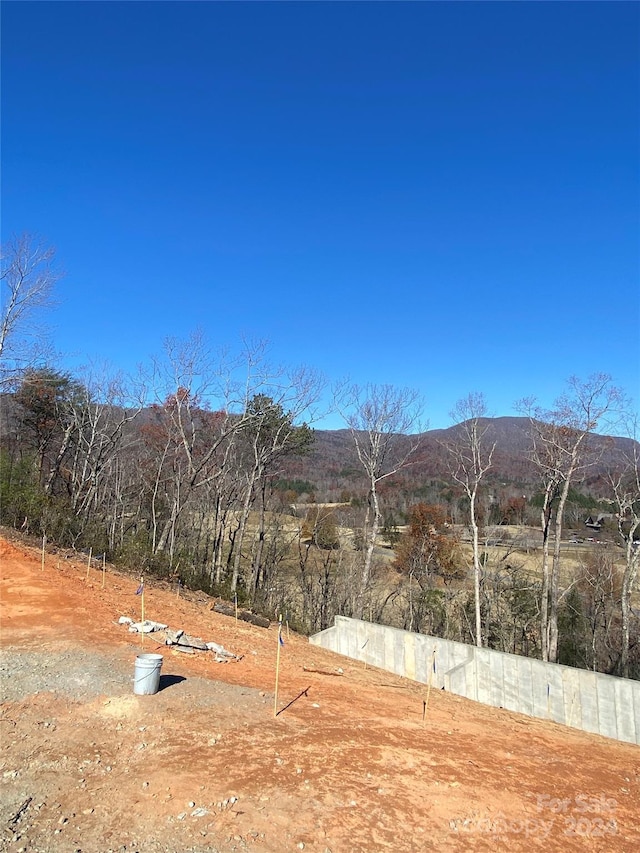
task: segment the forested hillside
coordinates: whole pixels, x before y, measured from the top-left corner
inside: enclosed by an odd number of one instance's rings
[[[286,476],[291,479],[294,490],[310,492],[319,501],[342,501],[346,494],[356,493],[367,485],[354,458],[353,440],[348,429],[331,431],[315,430],[313,444],[308,454],[294,459],[289,458],[285,465]],[[504,489],[520,496],[526,491],[531,498],[540,490],[540,477],[531,458],[531,435],[529,419],[522,417],[482,418],[486,444],[495,445],[491,468],[486,477],[496,494]],[[446,445],[461,432],[456,425],[448,429],[431,430],[419,435],[420,444],[411,463],[396,478],[393,485],[399,496],[404,493],[408,500],[423,496],[431,484],[440,485],[444,494],[448,488],[448,455]],[[593,463],[581,482],[581,490],[593,498],[607,497],[607,475],[622,455],[632,450],[633,440],[629,438],[593,435],[591,441],[597,452]]]

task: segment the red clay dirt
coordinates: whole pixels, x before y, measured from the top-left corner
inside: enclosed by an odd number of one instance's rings
[[[0,539],[1,595],[2,702],[0,706],[0,851],[63,853],[175,853],[249,850],[258,853],[356,853],[360,851],[629,851],[640,850],[640,750],[636,747],[432,691],[423,723],[426,687],[311,646],[305,638],[285,633],[281,656],[277,718],[273,714],[278,627],[259,628],[211,611],[212,600],[202,594],[177,595],[167,584],[145,584],[145,616],[222,645],[242,659],[218,664],[210,651],[186,655],[159,644],[152,634],[143,641],[117,622],[121,615],[140,618],[137,580],[107,567],[106,575],[92,568],[87,582],[86,562],[49,551],[43,570],[39,551],[16,539]],[[134,661],[141,649],[164,654],[160,692],[152,696],[133,695]]]

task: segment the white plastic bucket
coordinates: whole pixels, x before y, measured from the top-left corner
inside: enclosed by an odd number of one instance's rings
[[[143,695],[151,695],[157,693],[159,689],[160,675],[163,660],[163,656],[159,654],[147,653],[145,654],[139,654],[136,658],[134,676],[134,694]]]

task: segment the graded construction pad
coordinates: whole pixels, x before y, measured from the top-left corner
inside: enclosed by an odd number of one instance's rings
[[[603,850],[630,853],[640,848],[640,752],[637,747],[462,699],[440,690],[432,690],[424,719],[425,686],[310,645],[306,639],[285,631],[281,647],[276,626],[264,629],[214,612],[209,599],[198,593],[180,596],[147,584],[144,615],[182,628],[193,637],[212,638],[242,658],[231,666],[217,665],[210,652],[186,656],[117,625],[118,617],[135,607],[137,580],[107,569],[104,589],[100,575],[86,581],[86,562],[48,558],[43,571],[38,549],[0,541],[0,599],[5,693],[0,704],[0,824],[3,853],[67,853],[80,850],[84,853],[176,853],[250,851],[257,853],[422,853],[429,850],[464,853]],[[158,694],[149,697],[133,695],[133,661],[140,652],[164,655]],[[274,717],[274,676],[278,646],[280,650],[279,700]]]

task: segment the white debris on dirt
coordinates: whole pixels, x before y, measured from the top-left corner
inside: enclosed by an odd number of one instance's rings
[[[233,653],[227,650],[221,645],[214,642],[207,642],[206,645],[207,649],[213,651],[218,656],[222,658],[237,659],[237,656]]]
[[[145,622],[129,623],[129,631],[132,633],[151,633],[159,631],[163,631],[167,629],[168,625],[148,620],[143,621]]]
[[[198,807],[191,812],[191,817],[203,817],[210,813],[206,808],[202,807]]]

